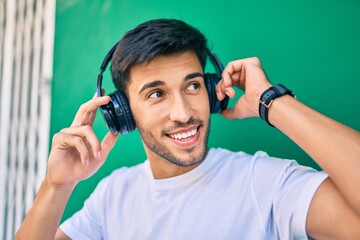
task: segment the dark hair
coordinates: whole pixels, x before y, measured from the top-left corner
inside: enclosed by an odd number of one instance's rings
[[[197,29],[189,25],[182,21],[173,19],[158,19],[145,22],[125,34],[119,42],[112,58],[112,62],[111,71],[114,84],[117,89],[127,92],[127,85],[129,81],[130,70],[133,65],[149,62],[159,56],[168,56],[182,53],[189,50],[195,52],[204,70],[207,56],[207,41],[204,35]]]

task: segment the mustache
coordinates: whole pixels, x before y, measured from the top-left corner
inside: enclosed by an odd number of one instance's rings
[[[176,131],[177,129],[184,128],[191,126],[196,125],[202,126],[204,123],[205,122],[199,119],[196,119],[190,118],[189,121],[185,122],[175,122],[174,125],[166,128],[161,131],[162,135],[166,135],[167,132]]]

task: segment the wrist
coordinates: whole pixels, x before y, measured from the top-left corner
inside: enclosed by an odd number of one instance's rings
[[[293,92],[281,84],[277,84],[269,88],[262,93],[259,99],[259,103],[258,110],[260,118],[267,122],[270,126],[275,127],[270,123],[269,118],[269,111],[273,103],[276,99],[281,97],[285,95],[287,95],[291,96],[295,98],[295,95],[292,93]]]
[[[55,187],[50,183],[46,177],[42,182],[35,199],[33,204],[16,234],[15,239],[54,239],[57,230],[62,216],[67,203],[70,196],[73,188],[69,186],[59,186]]]
[[[46,176],[42,183],[42,187],[43,185],[47,190],[51,192],[56,193],[58,192],[63,194],[67,194],[71,195],[72,192],[75,188],[77,184],[78,183],[69,183],[65,184],[55,183],[50,180],[49,176]]]

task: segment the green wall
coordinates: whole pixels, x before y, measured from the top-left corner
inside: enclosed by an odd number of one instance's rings
[[[126,31],[147,20],[155,18],[176,18],[181,19],[197,27],[204,32],[224,64],[233,59],[255,56],[260,58],[272,83],[282,83],[294,91],[300,101],[337,120],[360,131],[359,89],[360,84],[360,2],[356,0],[314,0],[291,1],[287,0],[273,1],[260,0],[246,1],[239,0],[225,1],[204,1],[184,0],[180,1],[148,0],[95,0],[91,1],[79,0],[57,0],[53,87],[52,98],[51,135],[63,128],[69,126],[79,106],[94,95],[96,84],[96,79],[101,61],[110,48]],[[217,115],[212,117],[210,140],[210,146],[223,147],[233,150],[241,150],[252,154],[257,150],[263,150],[274,156],[298,159],[300,163],[318,168],[314,162],[298,147],[277,130],[268,126],[258,118],[229,121]],[[93,190],[99,180],[110,173],[113,169],[123,166],[129,166],[142,162],[146,157],[137,131],[127,135],[121,136],[105,164],[94,176],[78,185],[69,202],[63,220],[82,207],[84,201]],[[104,121],[99,113],[93,126],[100,139],[108,132]],[[105,87],[108,93],[115,91],[108,72],[104,76]]]

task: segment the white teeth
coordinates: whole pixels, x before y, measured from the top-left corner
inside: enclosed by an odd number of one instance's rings
[[[169,136],[174,139],[179,140],[188,138],[193,136],[196,135],[197,131],[197,129],[194,129],[190,131],[185,133],[170,134]]]
[[[196,133],[196,129],[191,130],[193,131],[187,132],[187,137],[190,137],[195,135]]]

